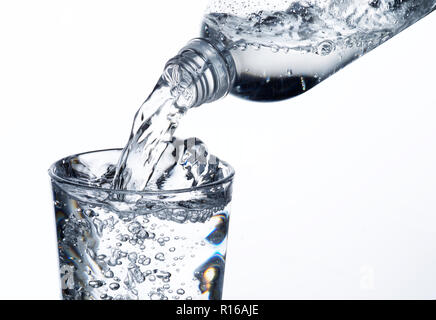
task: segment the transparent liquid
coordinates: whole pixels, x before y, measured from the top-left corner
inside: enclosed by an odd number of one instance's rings
[[[276,1],[277,4],[245,1],[237,2],[222,1],[226,12],[212,11],[222,9],[219,5],[210,8],[211,12],[204,18],[202,36],[223,44],[231,53],[237,71],[232,93],[248,99],[260,101],[274,101],[288,98],[304,93],[349,63],[383,43],[433,10],[436,5],[436,0],[314,0],[310,1]],[[166,166],[165,170],[158,170],[159,163],[169,162],[167,150],[180,119],[192,105],[196,92],[192,86],[204,70],[189,72],[177,65],[166,69],[154,91],[136,114],[130,138],[119,161],[113,184],[113,189],[132,190],[159,189],[163,186],[174,184],[163,183],[171,173],[171,166]],[[191,171],[187,170],[185,175],[180,175],[179,179],[192,180],[192,186],[205,181],[192,179]],[[272,10],[252,10],[264,7]],[[193,164],[198,160],[195,155]],[[186,168],[192,167],[190,163]]]
[[[72,157],[56,165],[56,174],[72,182],[98,187],[98,189],[86,188],[54,181],[53,185],[57,230],[62,290],[63,298],[68,300],[107,299],[127,300],[136,299],[146,300],[187,299],[220,299],[222,294],[229,215],[231,182],[216,186],[212,189],[205,189],[177,194],[164,194],[148,195],[115,193],[109,189],[101,189],[110,181],[104,172],[112,172],[120,151],[110,153],[110,161],[103,161],[104,157],[94,158],[87,156]]]
[[[436,0],[314,0],[310,1],[273,1],[266,3],[257,1],[214,1],[209,14],[205,16],[201,36],[222,41],[230,49],[237,68],[237,76],[232,93],[245,98],[260,101],[271,101],[285,99],[301,94],[313,87],[348,64],[386,41],[435,9]]]
[[[123,151],[110,161],[101,163],[81,157],[74,157],[57,165],[65,178],[78,184],[53,182],[63,294],[64,299],[220,299],[222,291],[231,184],[217,186],[213,183],[222,180],[225,175],[225,165],[215,157],[211,156],[202,142],[197,139],[177,140],[173,136],[179,121],[192,105],[196,94],[193,85],[203,71],[188,72],[175,65],[167,67],[152,93],[135,116],[129,141]],[[248,99],[263,101],[281,100],[305,92],[347,64],[384,42],[434,9],[436,1],[424,0],[356,0],[282,1],[290,4],[285,9],[277,11],[258,11],[243,15],[234,13],[212,12],[205,17],[202,36],[219,40],[230,50],[236,65],[237,75],[232,92]],[[124,193],[119,190],[158,190],[193,189],[168,195],[163,192],[145,198],[137,193]],[[196,190],[197,186],[206,186],[206,189]]]
[[[227,165],[209,153],[206,146],[197,138],[181,140],[172,137],[179,121],[195,100],[193,85],[197,74],[190,73],[176,65],[168,65],[153,91],[135,115],[129,140],[122,152],[113,152],[109,159],[89,155],[74,156],[59,162],[56,167],[57,174],[70,183],[53,182],[63,299],[139,299],[144,300],[189,299],[221,299],[223,283],[231,190],[231,181],[225,181],[231,174]],[[144,190],[151,193],[135,193]]]
[[[153,91],[135,115],[129,140],[123,151],[118,163],[113,183],[113,188],[120,190],[143,190],[151,187],[149,182],[156,168],[156,166],[166,148],[168,143],[172,141],[174,132],[178,125],[178,121],[186,112],[192,98],[192,90],[189,88],[193,81],[187,73],[176,66],[173,68],[168,68],[162,76]]]

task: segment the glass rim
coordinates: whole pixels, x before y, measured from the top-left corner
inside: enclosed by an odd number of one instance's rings
[[[207,189],[216,186],[225,184],[232,181],[234,177],[235,173],[234,168],[228,163],[226,161],[220,160],[230,171],[228,175],[220,180],[211,182],[206,184],[189,188],[176,189],[172,190],[146,190],[142,191],[136,190],[125,190],[104,188],[69,180],[68,178],[62,177],[57,174],[55,169],[58,164],[63,161],[70,157],[78,156],[77,157],[89,154],[106,152],[113,151],[122,151],[122,148],[113,148],[109,149],[104,149],[85,152],[71,155],[71,156],[64,157],[57,161],[52,164],[48,170],[49,176],[55,181],[59,183],[65,184],[83,189],[94,190],[113,193],[122,194],[152,195],[156,196],[162,194],[176,194],[185,193]]]

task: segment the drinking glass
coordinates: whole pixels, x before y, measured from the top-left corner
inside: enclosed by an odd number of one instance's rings
[[[66,157],[53,164],[49,170],[53,190],[59,258],[62,297],[69,300],[98,299],[183,300],[219,300],[222,296],[229,218],[234,171],[231,166],[222,161],[219,180],[193,188],[176,190],[139,191],[113,190],[111,184],[117,162],[121,154],[120,148],[90,152]]]

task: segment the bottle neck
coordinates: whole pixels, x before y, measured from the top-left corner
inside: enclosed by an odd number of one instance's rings
[[[187,72],[192,79],[191,86],[193,90],[194,96],[190,107],[194,107],[217,100],[227,95],[232,88],[235,79],[236,71],[235,64],[229,51],[221,43],[200,38],[197,38],[192,40],[180,51],[178,55],[167,62],[165,70],[177,66]]]

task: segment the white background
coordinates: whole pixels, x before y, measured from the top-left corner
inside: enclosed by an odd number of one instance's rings
[[[259,104],[231,97],[191,111],[183,121],[178,133],[180,137],[197,136],[206,142],[212,152],[234,165],[236,173],[224,297],[230,299],[351,298],[436,298],[436,98],[435,94],[436,14],[434,13],[300,97],[279,103]],[[197,0],[123,1],[0,0],[0,134],[1,138],[0,179],[0,299],[58,299],[59,293],[53,207],[47,170],[51,163],[64,156],[84,151],[123,146],[127,140],[134,113],[153,87],[164,65],[189,39],[197,36],[202,15],[206,2]]]

